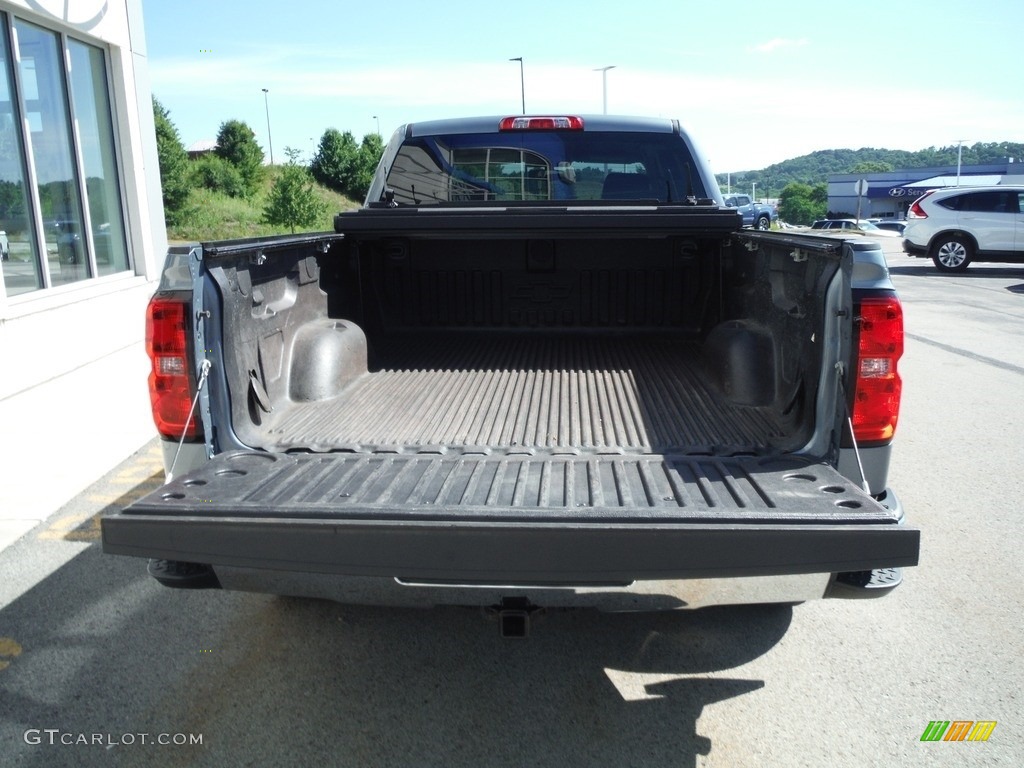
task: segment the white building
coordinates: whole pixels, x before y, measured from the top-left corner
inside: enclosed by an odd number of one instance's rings
[[[144,308],[167,250],[142,15],[142,0],[0,0],[0,231],[0,367],[0,544],[44,517],[155,434],[149,416],[146,388],[148,366],[144,348]]]

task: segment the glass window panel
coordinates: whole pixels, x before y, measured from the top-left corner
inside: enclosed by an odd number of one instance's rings
[[[15,21],[26,112],[30,115],[31,150],[36,172],[38,196],[42,214],[47,263],[51,285],[58,286],[90,277],[84,237],[83,218],[70,137],[68,103],[66,95],[60,42],[56,34],[20,20]]]
[[[75,116],[78,126],[97,269],[100,275],[110,274],[128,269],[128,262],[117,170],[115,160],[113,129],[107,84],[103,50],[72,39],[68,44],[71,65],[70,80]]]
[[[33,232],[22,142],[19,126],[19,114],[13,99],[14,90],[11,52],[8,46],[4,15],[0,14],[0,74],[0,263],[2,267],[4,288],[8,297],[40,289],[42,285],[38,247]]]

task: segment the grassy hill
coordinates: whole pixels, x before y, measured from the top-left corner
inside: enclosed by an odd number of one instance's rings
[[[263,222],[263,209],[270,189],[279,172],[278,166],[270,166],[262,187],[258,193],[250,199],[236,198],[206,189],[193,189],[190,193],[179,223],[166,229],[169,241],[210,241],[282,234],[287,231]],[[328,206],[328,213],[323,217],[323,221],[305,231],[333,231],[333,217],[336,213],[357,208],[361,204],[316,183],[315,188],[318,195]]]

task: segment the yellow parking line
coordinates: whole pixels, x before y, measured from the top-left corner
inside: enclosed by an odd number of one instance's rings
[[[90,515],[70,516],[54,521],[48,528],[40,532],[37,537],[40,540],[56,540],[87,541],[98,540],[101,534],[100,515]]]
[[[9,658],[14,658],[20,656],[22,652],[22,646],[11,638],[5,637],[0,637],[0,671],[6,669],[10,664]]]

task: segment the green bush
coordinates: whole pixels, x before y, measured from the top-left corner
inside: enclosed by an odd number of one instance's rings
[[[233,165],[219,156],[212,154],[206,154],[190,163],[190,178],[193,188],[202,188],[222,193],[230,197],[240,198],[249,195],[246,183],[240,171]]]
[[[314,180],[306,168],[298,164],[299,151],[287,146],[284,151],[289,158],[288,163],[280,169],[279,174],[272,186],[264,207],[263,220],[272,225],[288,227],[293,234],[297,227],[311,227],[324,220],[328,208],[318,197],[314,188]]]
[[[247,195],[254,195],[260,188],[266,172],[263,166],[264,153],[256,141],[254,132],[244,121],[230,120],[222,123],[218,132],[215,154],[236,168],[244,181]]]
[[[331,127],[325,131],[320,140],[319,146],[310,166],[310,172],[319,183],[351,198],[361,200],[365,197],[383,150],[381,137],[376,134],[368,134],[364,136],[361,144],[357,144],[352,133],[347,130],[343,133]]]

